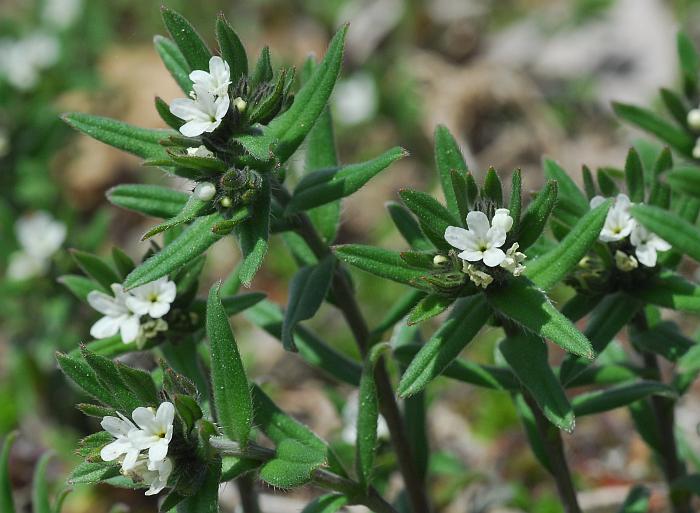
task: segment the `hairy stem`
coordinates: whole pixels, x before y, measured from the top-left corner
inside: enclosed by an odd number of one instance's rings
[[[255,480],[251,474],[243,474],[236,479],[236,482],[240,497],[242,509],[243,513],[260,513],[260,509],[258,501],[258,495],[255,489]]]
[[[352,503],[360,504],[365,506],[376,513],[398,513],[389,503],[385,501],[377,491],[371,486],[366,493],[357,482],[338,475],[325,469],[317,469],[312,472],[312,482],[322,488],[338,492],[347,496]],[[244,449],[239,443],[224,437],[219,436],[210,438],[210,446],[221,454],[265,462],[275,457],[275,451],[249,442]],[[244,513],[260,510],[247,509],[244,502]]]
[[[383,358],[376,365],[375,376],[380,410],[386,421],[397,457],[399,468],[403,477],[407,495],[414,513],[428,513],[430,509],[424,480],[420,476],[399,408]],[[336,272],[331,285],[337,305],[341,311],[355,339],[361,354],[365,357],[371,345],[369,328],[360,310],[350,283],[341,272]],[[319,260],[330,253],[330,249],[322,239],[306,214],[298,214],[297,234],[301,236]],[[281,185],[272,189],[283,207],[289,202],[289,193]]]
[[[548,421],[532,398],[526,393],[525,398],[533,413],[539,434],[551,465],[551,472],[556,484],[557,490],[563,505],[566,513],[581,513],[582,511],[579,505],[576,491],[573,482],[570,470],[565,457],[562,438],[559,430]]]

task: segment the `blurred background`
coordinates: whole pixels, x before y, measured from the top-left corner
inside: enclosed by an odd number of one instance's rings
[[[350,21],[345,67],[331,103],[342,162],[367,159],[396,144],[412,152],[346,202],[339,242],[360,242],[401,249],[383,205],[406,185],[437,193],[432,152],[432,134],[436,123],[446,124],[458,139],[477,178],[493,165],[506,181],[517,166],[524,171],[525,191],[541,184],[540,156],[555,157],[578,180],[580,167],[622,166],[628,147],[639,137],[613,119],[610,99],[657,106],[659,87],[677,84],[675,33],[682,26],[700,42],[700,2],[675,0],[209,0],[162,2],[187,16],[212,45],[215,14],[224,12],[253,55],[269,44],[275,66],[301,63],[310,52],[321,56],[331,35],[343,22]],[[163,125],[152,104],[156,95],[168,101],[182,95],[152,48],[153,34],[165,34],[156,0],[0,0],[0,438],[15,428],[21,430],[10,465],[19,511],[30,511],[30,481],[38,456],[54,451],[48,474],[58,492],[75,460],[73,453],[77,440],[97,427],[73,408],[82,399],[55,368],[54,350],[69,351],[85,340],[97,315],[56,282],[57,276],[77,271],[66,250],[73,247],[105,254],[116,244],[138,259],[149,247],[138,240],[155,221],[109,207],[103,193],[117,183],[142,182],[188,187],[118,151],[71,132],[57,117],[61,111],[76,110],[109,116],[149,128]],[[440,380],[430,389],[431,487],[442,513],[528,511],[561,512],[552,484],[529,452],[509,396]],[[564,436],[586,511],[604,513],[622,499],[632,481],[658,482],[653,511],[665,511],[659,473],[645,445],[634,433],[625,409],[579,421],[575,436]],[[343,406],[350,391],[320,375],[240,317],[233,321],[251,376],[276,384],[276,401],[347,453]],[[156,500],[132,491],[100,486],[76,489],[67,499],[64,512],[157,511]],[[265,267],[253,285],[278,303],[286,304],[286,285],[295,267],[280,241],[274,241]],[[374,324],[401,291],[401,287],[356,274],[361,305]],[[350,355],[355,355],[349,332],[329,307],[308,324]],[[297,512],[314,495],[310,489],[284,495],[261,487],[263,510],[267,513]],[[207,286],[230,271],[239,255],[231,237],[214,246],[207,263]],[[691,393],[677,415],[686,443],[697,447],[700,400]],[[497,334],[485,330],[466,356],[490,363]],[[234,511],[237,501],[235,486],[223,489],[227,511]],[[392,460],[391,450],[383,448],[385,467]],[[299,155],[292,164],[300,171],[304,160]],[[396,478],[386,475],[389,495]]]

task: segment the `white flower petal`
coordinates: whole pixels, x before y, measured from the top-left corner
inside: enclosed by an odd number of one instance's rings
[[[489,229],[486,235],[486,241],[489,247],[494,247],[498,248],[504,244],[506,239],[506,232],[497,227],[494,227]]]
[[[160,440],[160,441],[152,445],[149,449],[149,460],[155,462],[164,460],[166,458],[168,451],[168,442],[164,440]]]
[[[90,331],[91,336],[96,339],[102,339],[114,336],[119,332],[122,321],[122,317],[116,317],[104,316],[91,326]]]
[[[490,267],[496,267],[500,265],[504,260],[506,256],[504,252],[501,249],[493,247],[483,252],[483,258],[484,264]]]
[[[138,337],[140,330],[140,321],[138,315],[132,315],[125,318],[122,322],[120,326],[120,332],[123,343],[127,344],[133,342]]]
[[[466,220],[469,230],[474,232],[476,236],[483,239],[490,228],[490,224],[486,214],[480,211],[472,211],[467,214]]]
[[[160,404],[156,412],[155,417],[155,421],[162,426],[168,426],[172,424],[174,420],[175,416],[175,408],[173,403],[167,401]]]
[[[445,240],[452,246],[458,249],[462,250],[466,249],[471,238],[469,233],[466,229],[459,227],[452,226],[448,226],[445,231],[444,236]]]
[[[645,244],[636,247],[635,254],[639,262],[644,265],[648,267],[655,267],[657,260],[657,254],[656,249],[649,245]]]
[[[458,257],[464,260],[473,262],[482,260],[484,254],[482,251],[470,250],[465,250],[458,254]]]

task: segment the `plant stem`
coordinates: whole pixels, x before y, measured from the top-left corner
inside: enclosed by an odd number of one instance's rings
[[[576,491],[573,482],[570,470],[565,457],[561,435],[558,429],[549,422],[543,414],[534,400],[526,393],[525,398],[533,413],[539,434],[550,462],[552,475],[555,481],[558,492],[566,513],[583,513],[579,505]]]
[[[341,493],[347,496],[352,503],[364,505],[375,513],[398,513],[389,503],[385,501],[377,491],[372,486],[365,492],[357,482],[338,475],[324,469],[317,469],[312,472],[312,481],[320,487]],[[263,462],[267,461],[275,457],[275,451],[249,442],[244,449],[239,443],[220,436],[210,438],[210,445],[222,455],[227,455],[256,460]],[[244,511],[247,513],[260,510],[247,509],[244,502]]]
[[[410,503],[414,513],[428,513],[430,509],[424,480],[420,476],[413,453],[383,358],[377,363],[375,374],[380,410],[386,421]],[[371,344],[369,328],[360,310],[350,283],[341,272],[336,272],[333,279],[332,288],[337,306],[343,314],[363,357],[368,353]],[[306,214],[298,214],[299,223],[296,229],[297,234],[301,236],[319,260],[331,253],[330,249],[322,239]],[[281,186],[273,188],[277,199],[285,206],[289,199],[289,193]]]
[[[260,513],[260,509],[258,501],[258,495],[255,489],[255,480],[251,474],[243,474],[236,479],[236,482],[240,497],[242,509],[243,513]]]
[[[686,475],[687,471],[684,464],[678,457],[678,450],[675,435],[675,401],[669,398],[655,395],[649,399],[653,413],[659,438],[660,459],[665,479],[669,488],[676,479]],[[674,513],[692,513],[690,495],[686,493],[669,493],[669,498]],[[657,380],[661,381],[661,373],[657,356],[651,352],[641,351],[645,367]],[[642,310],[633,319],[633,327],[639,331],[648,331],[648,324],[645,314]]]

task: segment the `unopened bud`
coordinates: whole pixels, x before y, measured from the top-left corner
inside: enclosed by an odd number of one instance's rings
[[[210,182],[201,182],[196,186],[194,190],[194,194],[196,198],[202,201],[209,201],[215,196],[216,192],[216,187]]]
[[[446,256],[438,254],[433,259],[433,264],[437,266],[440,266],[444,264],[450,260],[446,257]]]
[[[696,131],[700,131],[700,109],[693,109],[688,112],[687,117],[687,124],[691,129]]]
[[[697,159],[700,159],[700,140],[699,140],[697,141],[696,142],[694,149],[693,147],[692,153],[693,157]]]
[[[247,102],[240,97],[236,97],[232,102],[233,107],[239,112],[242,113],[246,110],[247,106]]]
[[[220,202],[221,206],[225,208],[230,208],[232,205],[232,201],[230,197],[226,196],[220,200]]]

